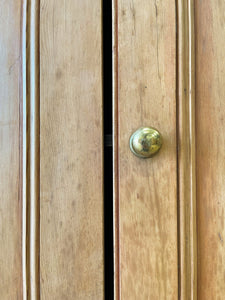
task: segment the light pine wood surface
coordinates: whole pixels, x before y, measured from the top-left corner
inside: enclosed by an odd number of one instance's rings
[[[224,111],[225,75],[225,5],[223,1],[199,0],[178,1],[114,0],[113,5],[113,45],[114,181],[114,222],[115,300],[140,299],[223,300],[225,293],[225,254],[224,250],[225,232],[225,202],[224,198],[225,166]],[[25,1],[8,0],[0,2],[0,208],[0,299],[8,300],[69,299],[104,299],[103,192],[102,33],[102,1],[45,0]],[[159,153],[151,159],[143,160],[133,155],[129,148],[129,139],[132,133],[142,126],[152,126],[158,129],[163,137],[163,146]]]
[[[224,299],[225,291],[225,252],[224,248],[225,236],[225,131],[225,103],[224,99],[225,93],[225,54],[224,50],[225,46],[225,2],[208,0],[204,1],[197,0],[195,4],[196,38],[196,110],[197,180],[197,206],[198,250],[198,300],[213,299],[220,300]]]
[[[116,242],[115,257],[115,271],[116,299],[177,299],[178,295],[177,210],[177,185],[176,122],[176,49],[175,22],[175,3],[170,1],[138,1],[125,0],[114,2],[114,139],[116,147],[114,154],[114,170],[117,182],[114,187],[115,238]],[[161,132],[164,142],[161,150],[154,158],[145,160],[138,158],[132,154],[129,148],[129,139],[132,133],[141,126],[153,126]]]
[[[102,79],[101,20],[102,16],[100,0],[94,1],[89,0],[79,1],[69,0],[63,1],[41,0],[40,17],[40,93],[40,139],[41,145],[40,158],[40,258],[41,298],[46,299],[103,299],[103,198],[102,125]]]
[[[20,80],[20,65],[21,61],[20,52],[20,37],[21,5],[20,1],[8,0],[10,1],[0,1],[0,274],[0,299],[8,300],[15,299],[22,299],[22,231],[22,215],[22,206],[20,194],[19,175],[19,167],[20,163],[19,154],[19,124]]]

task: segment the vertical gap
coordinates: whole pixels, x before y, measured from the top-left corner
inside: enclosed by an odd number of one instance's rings
[[[104,275],[105,287],[105,299],[109,300],[113,299],[113,278],[114,272],[113,265],[113,169],[112,134],[112,2],[108,0],[103,0],[103,37],[103,98],[104,130],[104,259],[105,271]]]

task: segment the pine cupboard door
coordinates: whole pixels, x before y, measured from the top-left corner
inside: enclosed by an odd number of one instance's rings
[[[115,0],[113,7],[113,64],[114,76],[113,80],[114,126],[114,289],[115,299],[161,299],[204,300],[225,299],[225,258],[224,243],[225,227],[224,223],[225,197],[225,159],[224,150],[225,104],[224,100],[225,90],[224,78],[225,66],[224,44],[225,40],[225,4],[221,1],[206,0],[168,1]],[[129,137],[139,128],[145,126],[152,126],[159,130],[163,137],[162,149],[153,158],[143,159],[135,156],[129,149]]]
[[[0,249],[0,300],[28,299],[104,299],[103,236],[103,202],[102,97],[102,18],[101,1],[76,1],[70,0],[62,1],[11,0],[0,2],[0,76],[1,80],[0,91],[1,118],[0,123],[0,196],[0,234],[1,238]]]

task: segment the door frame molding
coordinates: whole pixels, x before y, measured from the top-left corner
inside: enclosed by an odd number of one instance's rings
[[[177,92],[177,152],[178,162],[177,166],[178,178],[178,243],[179,247],[178,251],[179,271],[179,299],[185,300],[190,299],[192,300],[197,299],[197,241],[196,218],[196,154],[195,131],[195,49],[194,0],[177,1]]]
[[[40,0],[31,1],[25,0],[22,5],[22,13],[21,30],[22,34],[21,51],[22,62],[21,63],[21,90],[20,113],[20,158],[21,164],[20,171],[22,206],[22,254],[23,276],[23,299],[40,299],[40,274],[39,270],[40,230],[40,143],[40,74],[39,41],[40,15]]]

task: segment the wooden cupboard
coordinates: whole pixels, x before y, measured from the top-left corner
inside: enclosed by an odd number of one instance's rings
[[[0,2],[0,179],[0,299],[98,299],[110,299],[121,300],[140,299],[223,300],[225,293],[225,256],[224,245],[225,177],[224,130],[225,122],[224,85],[225,61],[225,5],[223,1],[117,0],[110,1],[72,0],[9,0]],[[131,153],[129,144],[130,136],[141,126],[150,126],[159,130],[163,139],[162,149],[152,158],[142,159]]]

